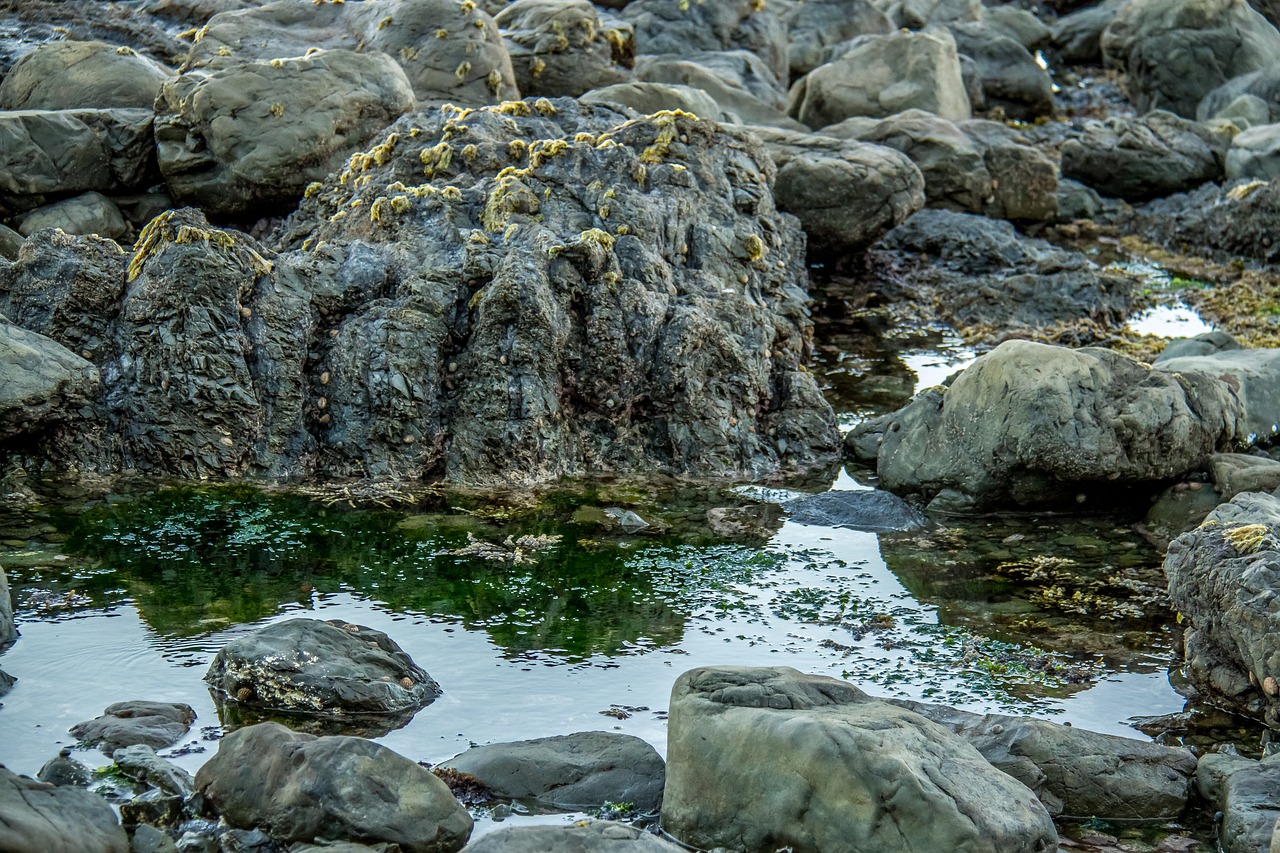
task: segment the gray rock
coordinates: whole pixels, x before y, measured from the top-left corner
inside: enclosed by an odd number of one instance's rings
[[[87,766],[72,757],[71,750],[63,748],[55,758],[51,759],[43,765],[37,774],[37,779],[58,787],[67,786],[87,787],[93,779],[92,773]]]
[[[1173,605],[1184,617],[1185,674],[1207,702],[1274,724],[1280,720],[1280,654],[1272,641],[1280,619],[1280,538],[1280,499],[1268,494],[1242,493],[1215,509],[1201,526],[1180,536],[1171,543],[1164,563]]]
[[[1240,94],[1207,119],[1211,121],[1215,119],[1228,121],[1243,130],[1260,125],[1272,124],[1270,108],[1266,101],[1256,95],[1250,94]]]
[[[636,52],[642,55],[674,54],[683,55],[699,51],[744,50],[757,54],[764,60],[776,79],[786,80],[789,72],[786,26],[775,7],[750,0],[720,0],[714,3],[691,3],[680,0],[633,0],[622,9],[621,15],[635,26]]]
[[[467,853],[545,853],[550,850],[559,853],[676,853],[685,849],[635,827],[608,821],[593,821],[584,825],[508,827],[486,835],[467,847]]]
[[[1203,122],[1215,117],[1230,117],[1241,114],[1248,115],[1251,124],[1266,124],[1280,122],[1280,62],[1272,61],[1260,70],[1234,77],[1206,94],[1197,107],[1196,118]]]
[[[24,239],[22,235],[7,226],[0,224],[0,257],[11,261],[17,258],[22,246]]]
[[[715,507],[708,509],[706,514],[708,527],[718,537],[738,541],[762,544],[767,541],[781,528],[783,521],[783,511],[775,504],[760,504],[752,506],[728,507]]]
[[[788,501],[782,504],[792,522],[804,525],[844,528],[876,532],[919,530],[928,524],[927,518],[896,495],[880,490],[855,490],[851,491],[830,491]]]
[[[40,230],[56,228],[73,235],[95,235],[113,239],[125,236],[129,230],[119,209],[108,197],[96,192],[91,192],[38,208],[24,215],[19,222],[19,232],[25,237]]]
[[[1234,137],[1226,155],[1226,178],[1230,181],[1254,179],[1268,181],[1280,178],[1280,124],[1264,124],[1244,130]]]
[[[1179,338],[1170,340],[1154,360],[1154,365],[1176,358],[1191,356],[1205,356],[1224,351],[1238,350],[1242,348],[1241,344],[1226,332],[1216,330],[1198,335],[1192,338]]]
[[[1273,237],[1280,225],[1280,180],[1230,187],[1207,185],[1189,193],[1151,202],[1121,219],[1127,231],[1155,244],[1174,247],[1194,246],[1198,253],[1227,260],[1242,259],[1273,263],[1280,258],[1280,242]]]
[[[11,691],[12,688],[18,679],[0,669],[0,697],[2,697]]]
[[[140,824],[134,830],[130,848],[131,853],[177,853],[178,849],[173,839],[164,830],[145,824]]]
[[[1102,61],[1101,37],[1103,33],[1115,17],[1124,0],[1108,0],[1097,5],[1081,9],[1058,19],[1052,26],[1052,45],[1063,62],[1070,64],[1087,65],[1100,65]]]
[[[475,747],[440,765],[473,776],[496,795],[516,799],[533,798],[558,807],[597,808],[607,803],[632,803],[637,811],[644,813],[656,811],[660,803],[665,779],[665,763],[650,744],[630,735],[600,732],[582,732],[569,735]]]
[[[980,22],[1015,41],[1031,52],[1045,45],[1052,40],[1053,32],[1036,14],[1013,5],[983,6]]]
[[[1080,137],[1068,140],[1062,147],[1062,174],[1097,189],[1106,195],[1132,201],[1140,201],[1191,189],[1203,183],[1221,178],[1226,141],[1204,126],[1163,111],[1156,111],[1137,119],[1118,118],[1087,122]]]
[[[189,729],[196,716],[194,710],[186,704],[132,700],[107,706],[102,716],[77,724],[70,729],[71,734],[88,744],[98,746],[104,754],[109,756],[119,749],[140,744],[155,748],[167,747],[177,742]]]
[[[166,760],[158,757],[152,748],[144,744],[138,744],[115,750],[112,754],[112,760],[120,772],[134,780],[170,795],[189,796],[194,790],[194,780],[188,772]]]
[[[1056,162],[1014,130],[996,122],[976,119],[960,123],[959,127],[982,151],[986,169],[992,180],[992,192],[982,212],[990,218],[1031,221],[1054,221],[1057,217],[1057,189],[1059,170]]]
[[[690,86],[702,90],[715,100],[725,115],[738,123],[805,130],[804,126],[786,116],[786,94],[762,59],[746,51],[723,51],[719,52],[703,52],[681,56],[640,57],[636,65],[636,80]]]
[[[1232,454],[1215,454],[1210,461],[1210,468],[1215,486],[1222,500],[1228,500],[1243,492],[1272,492],[1280,487],[1280,463],[1270,457],[1230,453]]]
[[[1158,370],[1174,373],[1199,372],[1219,379],[1232,388],[1243,404],[1247,444],[1265,442],[1280,434],[1280,349],[1238,349],[1222,351],[1206,356],[1189,356],[1158,360],[1155,366]]]
[[[662,812],[663,826],[679,840],[698,847],[761,850],[787,846],[799,853],[827,850],[902,850],[1041,851],[1055,847],[1058,838],[1047,812],[1026,787],[990,766],[964,739],[914,713],[869,697],[845,681],[803,674],[787,667],[761,668],[720,667],[695,669],[681,675],[673,688],[669,726],[668,773]]]
[[[578,96],[592,89],[625,82],[629,79],[635,51],[633,30],[629,24],[599,11],[588,0],[516,0],[496,15],[495,22],[504,34],[519,91],[526,96]]]
[[[17,639],[18,635],[14,618],[12,601],[7,579],[3,566],[0,566],[0,648],[6,647]]]
[[[1058,187],[1056,196],[1059,221],[1093,220],[1104,208],[1105,203],[1098,192],[1091,187],[1071,179],[1065,178],[1058,181]]]
[[[1108,350],[1089,348],[1074,350],[1023,341],[1005,342],[960,373],[949,388],[925,391],[898,413],[886,430],[877,463],[881,486],[902,495],[920,495],[938,509],[963,510],[1004,505],[1037,505],[1073,503],[1092,492],[1113,493],[1117,485],[1158,484],[1205,465],[1210,455],[1243,438],[1244,412],[1238,397],[1222,381],[1200,372],[1171,373],[1151,370],[1145,365]]]
[[[381,53],[358,54],[347,51],[324,51],[288,60],[225,62],[209,73],[187,73],[164,84],[157,102],[156,141],[160,169],[176,198],[197,203],[212,213],[237,213],[295,202],[309,183],[324,178],[374,134],[414,107],[414,95],[405,74],[395,62]],[[344,93],[340,100],[333,97],[335,90]]]
[[[1087,815],[1101,819],[1176,819],[1184,812],[1197,764],[1196,757],[1189,750],[1093,732],[1040,719],[994,714],[974,714],[942,706],[903,700],[893,701],[963,736],[994,766],[1030,788],[1052,815]]]
[[[59,787],[18,775],[0,766],[0,825],[6,829],[1,839],[6,853],[125,853],[129,852],[129,840],[111,808],[103,798],[84,789],[75,787]]]
[[[100,386],[99,372],[94,366],[49,338],[0,320],[0,440],[38,433],[50,424],[75,419],[92,398],[97,396]],[[3,644],[4,626],[0,623],[0,644]]]
[[[441,695],[439,685],[383,632],[337,620],[290,619],[261,628],[232,641],[217,653],[204,679],[226,699],[248,708],[338,719],[377,717],[408,718]]]
[[[17,62],[0,83],[0,108],[7,110],[92,110],[111,108],[150,109],[162,84],[174,75],[173,71],[129,48],[98,42],[56,41],[40,45]]]
[[[703,118],[719,120],[723,117],[723,110],[713,98],[701,89],[690,86],[648,82],[631,82],[612,85],[590,91],[580,97],[580,102],[586,105],[611,105],[629,108],[644,116],[661,111],[681,111]]]
[[[92,190],[104,192],[140,186],[155,172],[152,110],[118,110],[37,111],[0,112],[0,195],[18,197],[77,192]]]
[[[788,112],[793,117],[812,128],[821,128],[853,116],[882,118],[911,109],[922,109],[954,122],[970,118],[970,103],[963,84],[955,42],[948,31],[918,33],[904,32],[860,37],[841,46],[838,56],[797,81],[791,89]]]
[[[196,788],[210,806],[234,827],[261,828],[280,843],[311,842],[320,837],[335,841],[397,844],[406,853],[451,853],[463,847],[472,828],[472,819],[443,782],[426,769],[376,743],[355,737],[317,737],[293,732],[276,723],[265,723],[234,731],[220,741],[218,752],[196,773]]]
[[[1280,764],[1274,756],[1255,761],[1238,755],[1210,754],[1201,759],[1201,769],[1197,769],[1197,784],[1203,796],[1224,814],[1218,830],[1219,849],[1224,853],[1268,853],[1273,847],[1274,828],[1280,817],[1280,806],[1275,793],[1280,784]]]
[[[894,31],[894,23],[870,0],[807,0],[792,5],[784,16],[789,36],[789,60],[792,79],[796,79],[823,64],[826,52],[829,48],[862,35],[883,35]]]
[[[955,40],[957,52],[973,59],[987,109],[1000,108],[1008,118],[1025,120],[1054,115],[1053,81],[1047,70],[1040,67],[1031,53],[1023,44],[984,22],[950,24],[949,28]]]
[[[1143,534],[1160,550],[1167,550],[1169,543],[1184,532],[1198,527],[1221,502],[1221,497],[1213,486],[1193,481],[1179,483],[1164,490],[1152,504],[1142,522]]]
[[[1139,111],[1167,110],[1184,117],[1193,117],[1202,98],[1212,90],[1235,77],[1259,70],[1280,55],[1280,33],[1244,0],[1132,0],[1121,7],[1104,32],[1101,41],[1105,63],[1126,73],[1128,91]]]
[[[979,0],[882,0],[882,6],[899,27],[921,29],[932,24],[946,24],[954,22],[965,22],[981,20],[984,8]]]

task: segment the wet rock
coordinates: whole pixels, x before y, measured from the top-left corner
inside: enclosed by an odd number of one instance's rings
[[[887,428],[876,466],[882,486],[901,495],[920,495],[936,508],[957,511],[1004,505],[1074,504],[1091,493],[1115,492],[1116,485],[1158,484],[1203,466],[1211,454],[1243,438],[1244,412],[1237,396],[1220,380],[1196,371],[1173,376],[1107,350],[1089,348],[1074,350],[1023,341],[1008,341],[962,372],[948,388],[925,391],[899,412]]]
[[[439,685],[385,634],[373,629],[336,620],[290,619],[261,628],[232,641],[217,653],[204,679],[228,700],[248,708],[330,718],[409,717],[440,695]]]
[[[1280,177],[1280,124],[1263,124],[1243,131],[1234,137],[1226,155],[1226,178],[1230,181],[1253,179],[1269,181]]]
[[[122,237],[128,232],[128,228],[118,207],[108,197],[96,192],[91,192],[36,209],[24,215],[19,221],[19,232],[25,237],[44,229],[59,229],[70,235],[95,235],[113,239]]]
[[[115,750],[112,754],[112,760],[121,773],[138,782],[165,793],[182,797],[188,796],[194,791],[194,781],[189,773],[168,761],[157,756],[152,748],[144,744],[138,744],[124,748]]]
[[[104,754],[109,755],[119,749],[139,744],[154,748],[166,747],[175,743],[188,732],[197,715],[190,706],[179,703],[167,703],[136,700],[116,703],[107,707],[102,716],[77,724],[70,729],[71,734],[88,744],[98,746]]]
[[[1273,263],[1280,258],[1280,240],[1273,239],[1280,225],[1280,180],[1266,183],[1254,183],[1232,188],[1207,185],[1195,191],[1152,202],[1121,220],[1126,230],[1156,244],[1175,247],[1194,246],[1197,253]]]
[[[784,14],[789,36],[789,59],[791,78],[796,79],[823,64],[827,50],[840,43],[864,35],[884,35],[892,32],[896,26],[871,0],[808,0],[795,4]]]
[[[1027,139],[1014,130],[1000,123],[984,120],[971,120],[959,124],[960,129],[980,148],[988,172],[992,179],[992,193],[986,202],[983,212],[986,216],[998,219],[1034,221],[1053,221],[1057,216],[1057,200],[1058,164],[1044,152],[1029,144]]]
[[[1073,179],[1059,179],[1056,197],[1059,221],[1070,222],[1077,220],[1092,220],[1104,210],[1106,204],[1098,192],[1092,188]]]
[[[0,669],[0,698],[10,692],[17,679]]]
[[[88,767],[72,757],[71,749],[62,749],[58,756],[50,760],[43,765],[37,774],[39,780],[58,787],[68,786],[87,787],[92,781],[92,774]]]
[[[843,442],[846,456],[862,462],[874,462],[879,454],[880,446],[883,440],[884,431],[893,418],[892,413],[883,415],[861,421],[845,434]]]
[[[7,110],[94,110],[110,108],[151,109],[161,85],[175,75],[173,71],[127,47],[97,42],[60,41],[41,45],[18,61],[0,83],[0,108]]]
[[[1102,61],[1101,36],[1115,17],[1124,0],[1108,0],[1095,6],[1088,7],[1059,18],[1052,26],[1052,46],[1064,63],[1079,65],[1100,65]]]
[[[1048,814],[1027,788],[990,766],[972,746],[958,736],[912,712],[869,697],[845,681],[803,674],[787,667],[759,668],[720,667],[695,669],[680,676],[673,689],[669,733],[669,764],[662,814],[664,828],[682,842],[696,846],[754,850],[791,845],[797,852],[829,849],[1023,851],[1053,849],[1058,839]]]
[[[717,536],[733,540],[762,543],[772,537],[782,525],[783,515],[781,508],[774,504],[763,504],[755,506],[733,507],[714,507],[707,510],[707,523],[712,532]]]
[[[1201,759],[1202,768],[1197,770],[1197,784],[1203,796],[1222,812],[1223,818],[1218,830],[1219,849],[1225,853],[1268,853],[1272,848],[1273,831],[1280,816],[1280,806],[1275,793],[1280,784],[1280,764],[1275,756],[1256,761],[1237,755],[1210,754]]]
[[[1225,351],[1203,356],[1189,356],[1158,360],[1155,366],[1157,370],[1183,374],[1197,372],[1217,378],[1227,384],[1239,397],[1243,405],[1247,440],[1249,444],[1269,440],[1280,433],[1280,349],[1239,349]]]
[[[1134,202],[1184,191],[1221,177],[1226,141],[1203,126],[1170,113],[1159,110],[1137,119],[1119,118],[1087,122],[1080,137],[1069,140],[1062,146],[1062,174],[1097,189],[1106,195]]]
[[[130,848],[131,853],[177,853],[178,849],[170,835],[163,830],[146,824],[140,824],[134,830]]]
[[[1104,32],[1101,42],[1106,65],[1126,72],[1128,91],[1139,111],[1166,110],[1187,118],[1195,117],[1197,105],[1206,94],[1232,78],[1259,70],[1280,55],[1280,33],[1244,0],[1132,0],[1121,7]]]
[[[1171,602],[1184,617],[1185,675],[1210,703],[1274,724],[1280,720],[1280,658],[1272,641],[1280,609],[1277,592],[1280,575],[1280,499],[1267,494],[1241,493],[1212,512],[1204,524],[1172,541],[1163,566],[1169,579]]]
[[[16,260],[23,244],[24,239],[22,235],[7,226],[0,224],[0,258],[6,259],[11,261]]]
[[[1157,364],[1176,358],[1191,356],[1205,356],[1224,351],[1240,350],[1242,346],[1227,332],[1215,330],[1201,334],[1191,338],[1177,338],[1168,342],[1163,350],[1156,357],[1152,363]]]
[[[749,0],[724,0],[714,3],[689,3],[682,0],[631,0],[620,14],[634,25],[636,52],[643,55],[673,54],[678,56],[700,51],[745,50],[756,54],[764,60],[776,79],[786,80],[789,72],[786,25],[774,7]]]
[[[805,130],[804,126],[786,116],[786,93],[762,59],[746,51],[698,52],[687,56],[642,57],[636,64],[636,79],[641,80],[692,86],[705,92],[714,99],[726,116],[737,123]]]
[[[1197,764],[1196,758],[1189,750],[1093,732],[1034,718],[994,714],[980,715],[920,702],[892,700],[959,734],[975,747],[991,764],[1029,787],[1052,815],[1088,815],[1101,819],[1176,819],[1184,812]]]
[[[1267,124],[1280,122],[1280,62],[1273,62],[1260,70],[1233,78],[1205,95],[1197,107],[1196,116],[1199,121],[1206,121],[1215,117],[1230,117],[1241,112],[1251,117],[1250,124]],[[1231,108],[1239,102],[1235,110]]]
[[[0,566],[0,648],[4,648],[16,640],[18,633],[15,623],[11,596],[6,575],[3,566]]]
[[[1029,50],[1019,42],[984,22],[950,24],[949,29],[955,39],[957,52],[973,59],[987,109],[1000,108],[1009,118],[1025,120],[1054,115],[1053,82],[1047,70],[1041,68]]]
[[[111,808],[103,798],[78,787],[59,787],[18,775],[0,766],[0,826],[6,827],[3,840],[5,850],[14,853],[83,853],[88,850],[97,853],[129,853],[129,840]]]
[[[788,501],[781,505],[787,511],[789,520],[798,524],[878,532],[919,530],[927,525],[927,518],[896,495],[880,490],[857,490],[853,491],[831,491]]]
[[[1190,483],[1181,482],[1164,490],[1152,504],[1142,523],[1142,533],[1160,551],[1166,551],[1171,541],[1183,533],[1199,526],[1213,509],[1221,503],[1222,499],[1216,489],[1205,484],[1197,483],[1201,487],[1194,489],[1190,488]]]
[[[495,22],[504,34],[519,91],[526,96],[579,96],[589,90],[627,81],[634,61],[634,34],[630,25],[612,16],[601,14],[588,0],[517,0],[496,15]]]
[[[581,732],[569,735],[475,747],[440,765],[472,776],[496,795],[516,799],[532,798],[558,807],[597,808],[607,803],[631,803],[641,814],[656,811],[660,803],[665,776],[664,762],[652,746],[637,737],[606,732]]]
[[[810,127],[821,128],[853,116],[882,118],[911,109],[922,109],[954,122],[970,118],[970,103],[963,84],[955,41],[947,31],[916,33],[904,32],[860,37],[841,46],[838,55],[797,82],[790,91],[789,114]]]
[[[1210,461],[1210,467],[1215,488],[1223,500],[1229,500],[1238,494],[1245,492],[1272,492],[1280,487],[1280,463],[1265,455],[1257,456],[1246,454],[1230,453],[1232,454],[1215,454]]]
[[[183,822],[184,798],[180,795],[172,794],[157,788],[152,788],[119,804],[121,823],[128,829],[141,825],[148,825],[160,827],[177,827]]]
[[[467,847],[468,853],[543,853],[550,850],[559,853],[675,853],[685,849],[635,827],[608,821],[595,821],[575,826],[540,826],[508,827],[486,835]]]
[[[234,731],[220,741],[218,752],[196,774],[196,788],[211,808],[234,827],[263,829],[279,843],[310,842],[320,839],[396,844],[406,853],[450,853],[464,846],[473,824],[466,810],[455,800],[446,785],[426,769],[376,743],[355,737],[317,737],[293,732],[276,723],[265,723]]]
[[[719,104],[703,90],[692,86],[647,82],[628,82],[605,87],[588,92],[579,99],[583,105],[611,105],[629,108],[644,116],[661,111],[682,111],[701,118],[720,119],[725,115]]]
[[[354,150],[366,144],[371,136],[414,107],[415,100],[407,78],[395,62],[381,53],[359,54],[346,51],[324,51],[288,60],[223,62],[209,73],[187,73],[166,83],[157,99],[156,139],[159,167],[176,198],[197,203],[208,212],[235,213],[282,205],[298,199],[308,183],[324,178]]]
[[[77,418],[81,409],[99,393],[100,379],[98,371],[93,365],[47,337],[21,328],[0,319],[0,440],[38,433],[50,424]],[[0,646],[4,641],[4,626],[0,623]]]
[[[18,198],[93,190],[103,192],[143,185],[155,171],[155,155],[152,134],[153,115],[150,110],[115,110],[38,111],[0,112],[0,195]]]

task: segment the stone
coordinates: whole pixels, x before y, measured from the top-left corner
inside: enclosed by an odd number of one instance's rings
[[[631,803],[639,813],[655,812],[660,804],[665,777],[665,763],[651,745],[635,736],[602,732],[580,732],[568,735],[474,747],[440,765],[474,777],[497,796],[518,799],[532,798],[560,808],[598,809],[606,803]]]
[[[1052,40],[1053,30],[1035,14],[1025,9],[1010,5],[983,7],[980,22],[999,33],[1011,38],[1029,51],[1044,47]]]
[[[1272,120],[1270,108],[1266,101],[1256,95],[1250,94],[1240,94],[1205,119],[1206,121],[1225,120],[1244,131],[1255,126],[1272,124]]]
[[[14,853],[128,853],[130,848],[128,837],[105,799],[80,787],[59,787],[16,774],[0,765],[0,827],[4,828],[0,841],[4,850]]]
[[[13,611],[12,600],[7,578],[3,566],[0,564],[0,649],[5,648],[14,642],[18,636]]]
[[[1180,482],[1164,490],[1152,504],[1141,525],[1143,535],[1162,552],[1166,551],[1171,541],[1183,533],[1199,526],[1213,509],[1220,504],[1222,500],[1215,487],[1200,483],[1201,488],[1192,489],[1188,482]]]
[[[911,109],[921,109],[953,122],[970,119],[970,103],[963,84],[955,41],[948,31],[861,36],[842,45],[839,54],[795,83],[790,92],[788,113],[811,128],[821,128],[853,116],[882,118]]]
[[[1236,453],[1214,454],[1210,461],[1210,468],[1214,485],[1222,500],[1229,500],[1238,494],[1245,492],[1273,492],[1280,487],[1280,462],[1263,455],[1258,456]]]
[[[1102,65],[1101,37],[1103,33],[1115,17],[1124,0],[1107,0],[1102,3],[1075,11],[1058,19],[1053,23],[1051,40],[1053,47],[1064,62],[1075,65]]]
[[[1242,402],[1245,416],[1246,444],[1267,443],[1280,432],[1280,349],[1237,349],[1222,351],[1208,355],[1161,359],[1154,365],[1157,370],[1183,374],[1197,372],[1217,378],[1232,388]]]
[[[1211,455],[1242,439],[1246,419],[1239,399],[1225,383],[1205,373],[1153,371],[1141,363],[1108,350],[1089,348],[1075,350],[1017,340],[1003,343],[959,374],[949,388],[922,392],[886,428],[876,467],[881,486],[900,495],[917,495],[939,509],[962,511],[998,506],[1073,505],[1091,496],[1114,494],[1118,486],[1156,485],[1202,467]]]
[[[787,511],[789,521],[797,524],[878,532],[920,530],[928,525],[927,518],[900,498],[882,490],[842,490],[825,492],[783,502],[782,508]]]
[[[129,230],[119,209],[108,197],[96,192],[91,192],[38,208],[24,215],[19,222],[19,233],[26,237],[40,230],[56,228],[73,235],[95,235],[113,239],[124,237]]]
[[[467,847],[468,853],[543,853],[554,850],[558,853],[679,853],[683,848],[636,827],[608,821],[594,821],[570,826],[512,826],[487,834]]]
[[[888,0],[883,4],[888,13],[898,26],[910,29],[922,29],[934,24],[949,24],[955,22],[970,22],[980,20],[983,14],[983,7],[980,0]]]
[[[84,764],[72,757],[72,752],[68,749],[62,749],[59,755],[45,763],[37,774],[37,780],[59,787],[66,786],[88,787],[93,780],[92,772]]]
[[[641,57],[636,63],[636,80],[692,86],[705,92],[714,99],[726,116],[736,123],[789,128],[803,130],[804,126],[787,116],[785,92],[765,63],[756,54],[740,51],[701,52],[682,56]]]
[[[1280,806],[1274,794],[1280,783],[1280,764],[1273,755],[1257,761],[1240,756],[1210,753],[1201,759],[1201,767],[1197,769],[1197,785],[1202,795],[1222,813],[1222,819],[1218,831],[1219,850],[1223,853],[1266,853],[1273,848],[1274,830],[1280,816]]]
[[[1229,334],[1222,331],[1217,330],[1200,334],[1191,338],[1178,338],[1170,340],[1159,354],[1154,358],[1153,364],[1158,364],[1174,358],[1190,356],[1206,356],[1219,352],[1243,349],[1241,344]]]
[[[37,434],[50,424],[74,419],[100,390],[100,374],[92,364],[49,338],[0,320],[0,439]],[[4,643],[4,625],[0,623],[0,646]]]
[[[1103,33],[1101,43],[1105,64],[1126,73],[1127,88],[1140,114],[1163,109],[1187,118],[1194,117],[1201,99],[1212,90],[1235,77],[1262,69],[1280,54],[1280,32],[1243,0],[1132,0],[1121,7]]]
[[[87,744],[98,746],[104,754],[110,756],[118,749],[141,744],[155,749],[171,746],[187,733],[196,717],[194,710],[186,704],[134,700],[112,704],[107,707],[102,716],[77,724],[70,729],[71,734]]]
[[[145,824],[140,824],[134,830],[131,846],[132,853],[178,853],[178,848],[168,833],[161,829]]]
[[[1245,130],[1234,137],[1226,154],[1225,173],[1228,181],[1252,180],[1272,181],[1280,177],[1280,124],[1263,124]]]
[[[1031,121],[1054,114],[1053,82],[1047,70],[1043,69],[1024,45],[984,22],[950,24],[949,29],[956,43],[957,52],[973,59],[987,110],[1000,109],[1008,118]]]
[[[355,150],[415,104],[413,92],[403,71],[391,58],[379,53],[360,54],[340,50],[324,51],[285,60],[224,62],[208,73],[187,73],[166,83],[157,98],[156,143],[160,170],[177,200],[199,204],[207,212],[228,214],[281,206],[296,201],[310,182],[318,181],[336,169]]]
[[[11,690],[18,679],[0,669],[0,697],[7,695]]]
[[[1064,178],[1059,180],[1056,197],[1059,222],[1070,222],[1078,220],[1091,220],[1098,216],[1105,208],[1105,202],[1095,189],[1072,179]]]
[[[673,54],[678,56],[700,51],[745,50],[761,57],[777,80],[786,80],[789,72],[786,26],[775,7],[750,0],[720,0],[714,3],[690,3],[683,0],[633,0],[621,10],[621,15],[634,26],[636,51],[639,55]]]
[[[845,681],[800,673],[790,668],[706,667],[685,672],[674,684],[670,711],[667,783],[662,808],[662,826],[680,841],[697,847],[763,850],[786,846],[799,853],[827,850],[898,850],[1045,851],[1055,849],[1058,837],[1047,812],[1026,787],[994,768],[964,739],[910,711],[869,697]]]
[[[1280,242],[1273,237],[1280,225],[1280,181],[1251,182],[1235,187],[1208,184],[1190,192],[1150,202],[1121,219],[1127,231],[1153,244],[1178,248],[1193,246],[1198,254],[1228,261],[1239,259],[1273,263],[1280,258]]]
[[[516,0],[497,14],[494,20],[504,35],[519,91],[526,96],[579,96],[590,90],[628,81],[635,54],[634,37],[631,25],[601,12],[587,0]]]
[[[374,742],[354,737],[317,737],[291,731],[277,723],[263,723],[234,731],[220,741],[217,753],[196,773],[196,788],[208,806],[235,828],[261,828],[279,843],[312,842],[319,838],[337,841],[396,844],[406,853],[451,853],[464,847],[473,825],[470,816],[444,783],[428,770]]]
[[[0,224],[0,258],[6,259],[11,261],[16,260],[21,249],[24,239],[22,235],[7,226]]]
[[[0,196],[20,197],[92,191],[106,192],[144,185],[156,170],[152,110],[117,110],[36,111],[0,112]]]
[[[1110,196],[1136,202],[1187,190],[1222,177],[1222,159],[1226,146],[1225,141],[1203,126],[1165,111],[1155,111],[1138,119],[1118,118],[1087,121],[1081,135],[1064,143],[1062,147],[1062,175],[1077,180]]]
[[[117,769],[131,779],[167,794],[182,797],[189,796],[194,790],[194,780],[188,772],[166,760],[158,757],[152,748],[144,744],[138,744],[115,750],[111,757]]]
[[[127,47],[98,42],[56,41],[42,44],[19,60],[0,82],[0,108],[7,110],[96,110],[112,108],[151,109],[162,84],[175,75],[173,71]]]
[[[793,4],[784,17],[788,30],[790,75],[792,79],[797,79],[823,64],[827,50],[840,43],[865,35],[884,35],[893,32],[895,26],[888,16],[870,0],[807,0]]]
[[[1054,221],[1057,216],[1058,165],[1049,155],[1029,143],[1026,137],[1000,123],[976,119],[960,123],[959,128],[981,149],[987,171],[992,180],[992,194],[986,201],[983,213],[990,218],[1028,221]]]
[[[629,82],[608,86],[588,92],[578,99],[585,105],[612,105],[629,108],[644,116],[662,111],[680,111],[703,118],[719,120],[725,115],[719,104],[703,90],[692,86],[647,82]]]
[[[1203,122],[1215,117],[1231,118],[1240,115],[1248,116],[1250,126],[1260,124],[1271,124],[1280,122],[1280,61],[1274,61],[1257,71],[1234,77],[1206,94],[1196,108],[1196,119]]]

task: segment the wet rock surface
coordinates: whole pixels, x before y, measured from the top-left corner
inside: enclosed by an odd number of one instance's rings
[[[0,823],[4,828],[4,842],[6,849],[19,853],[68,853],[91,850],[107,853],[126,853],[130,850],[129,839],[108,803],[97,795],[76,787],[58,787],[21,776],[0,766]]]
[[[0,649],[12,643],[18,635],[13,613],[13,605],[6,574],[4,568],[0,565]]]
[[[1062,148],[1062,172],[1065,177],[1081,181],[1106,195],[1132,201],[1142,201],[1192,189],[1204,183],[1222,179],[1226,140],[1205,127],[1167,112],[1155,111],[1139,119],[1111,119],[1106,122],[1087,122],[1081,137],[1067,141]]]
[[[823,527],[836,527],[877,532],[919,530],[927,525],[927,518],[904,501],[891,493],[879,490],[833,491],[791,500],[781,505],[792,522]]]
[[[549,850],[562,851],[566,853],[661,853],[673,853],[684,848],[641,830],[620,824],[598,821],[581,826],[565,827],[543,826],[513,827],[490,833],[467,847],[468,853],[538,853]]]
[[[175,744],[189,729],[196,716],[194,710],[186,704],[143,701],[125,701],[108,706],[100,717],[77,724],[71,728],[71,734],[88,744],[97,746],[108,756],[119,749],[140,744],[156,749]]]

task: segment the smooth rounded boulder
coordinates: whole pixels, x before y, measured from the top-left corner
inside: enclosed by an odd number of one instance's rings
[[[0,849],[14,853],[130,853],[129,839],[111,807],[105,799],[82,788],[71,786],[60,787],[16,774],[0,765]]]
[[[176,72],[126,47],[97,42],[61,41],[40,45],[17,62],[0,81],[0,110],[59,110],[125,108],[151,109],[160,88]]]
[[[189,730],[196,717],[195,711],[187,704],[132,700],[116,703],[107,707],[102,715],[92,720],[79,723],[71,728],[71,734],[87,743],[99,746],[105,754],[110,755],[118,749],[138,745],[160,748],[174,744]]]
[[[100,390],[100,373],[93,365],[52,339],[7,322],[0,318],[0,440],[37,433],[51,424],[75,419]]]
[[[1280,179],[1280,124],[1263,124],[1243,131],[1234,137],[1226,155],[1226,177],[1228,181],[1247,180],[1259,180],[1268,181]]]

